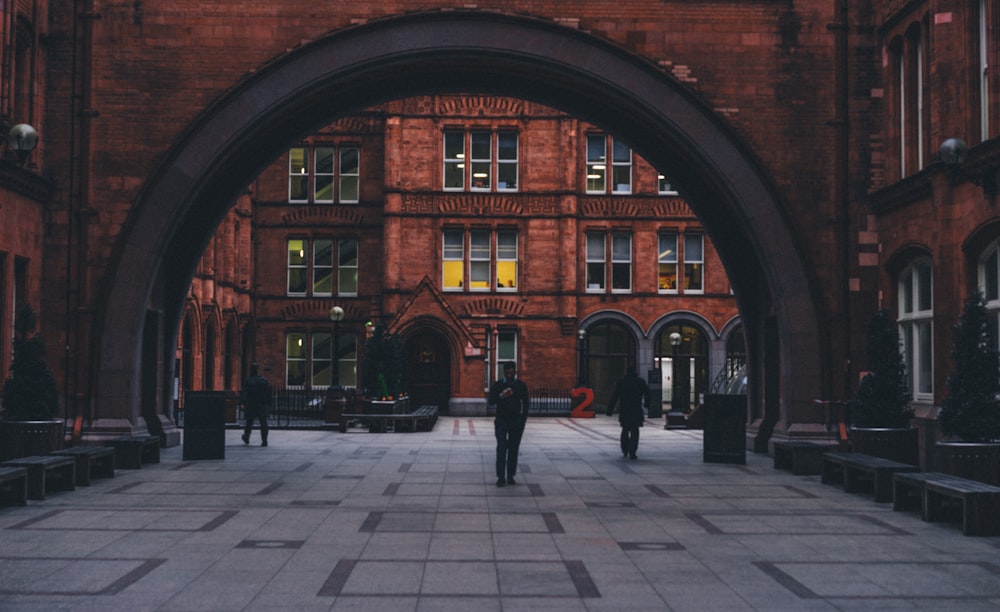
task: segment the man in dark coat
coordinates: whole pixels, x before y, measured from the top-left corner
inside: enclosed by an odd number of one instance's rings
[[[645,416],[643,409],[644,404],[648,404],[649,389],[647,383],[638,376],[634,367],[630,367],[624,377],[617,382],[607,408],[607,415],[612,417],[616,403],[620,402],[619,421],[622,428],[620,440],[622,455],[636,461],[639,436],[639,428],[643,425]]]
[[[497,486],[501,487],[507,484],[515,484],[515,476],[517,467],[519,447],[527,419],[529,406],[528,390],[526,384],[516,377],[516,365],[512,362],[508,362],[503,365],[504,377],[496,381],[491,387],[489,395],[489,403],[496,409],[495,425]]]
[[[245,414],[245,427],[242,439],[245,445],[249,442],[254,420],[258,420],[260,424],[260,430],[263,448],[268,446],[268,412],[271,402],[272,389],[267,379],[260,375],[258,364],[254,363],[250,366],[249,376],[244,382],[239,402],[244,406]]]

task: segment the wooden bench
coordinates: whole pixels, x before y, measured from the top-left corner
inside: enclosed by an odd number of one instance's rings
[[[349,422],[353,420],[361,421],[367,424],[369,432],[387,432],[391,424],[392,431],[430,431],[436,422],[438,409],[436,406],[422,406],[415,410],[407,413],[341,413],[339,424],[339,430],[342,434],[347,432]]]
[[[1000,488],[989,484],[937,472],[896,473],[893,479],[893,510],[920,510],[922,520],[929,521],[947,520],[956,513],[952,511],[957,505],[964,535],[1000,536]]]
[[[0,467],[0,505],[18,505],[23,506],[27,504],[27,469],[19,467]]]
[[[25,457],[6,461],[0,466],[24,468],[27,472],[27,498],[33,500],[44,500],[47,493],[59,490],[74,490],[76,462],[72,457],[65,457],[50,455]]]
[[[915,466],[860,453],[827,452],[823,455],[822,482],[828,484],[841,484],[845,492],[862,492],[870,489],[876,502],[891,502],[893,493],[893,475],[900,472],[913,472],[919,469]]]
[[[145,436],[127,436],[106,440],[103,446],[112,447],[115,452],[115,465],[122,469],[140,469],[144,463],[160,463],[160,443],[159,436]]]
[[[790,470],[794,475],[818,475],[822,473],[822,463],[823,455],[833,449],[834,445],[800,441],[774,441],[773,446],[773,465],[774,469]]]
[[[92,478],[99,477],[112,478],[115,474],[115,448],[99,446],[78,446],[51,452],[52,455],[73,457],[76,461],[76,485],[89,486]]]

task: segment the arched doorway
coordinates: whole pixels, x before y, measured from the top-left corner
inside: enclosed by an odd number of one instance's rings
[[[447,414],[451,388],[451,366],[450,351],[446,339],[433,330],[423,330],[405,339],[405,348],[407,359],[408,385],[411,405],[415,407],[426,405],[437,406],[440,414]]]
[[[616,382],[623,377],[629,367],[637,367],[637,345],[635,335],[621,322],[610,320],[595,322],[587,330],[587,345],[585,357],[586,379],[594,391],[594,408],[599,412],[605,410]]]
[[[662,375],[663,401],[670,404],[670,409],[686,412],[700,404],[700,400],[708,390],[709,352],[709,343],[701,330],[692,325],[684,323],[675,323],[663,328],[657,336],[654,347],[654,362],[661,371]]]
[[[121,231],[107,275],[109,279],[96,313],[93,401],[104,417],[136,421],[139,407],[141,358],[132,339],[142,336],[145,309],[151,305],[164,313],[162,350],[169,346],[180,322],[184,296],[201,252],[232,203],[260,170],[296,140],[334,119],[387,99],[435,91],[479,91],[532,99],[607,127],[653,164],[685,178],[676,188],[699,214],[727,269],[739,301],[750,348],[763,357],[754,375],[771,384],[768,395],[779,399],[785,421],[811,418],[811,400],[822,386],[822,342],[804,258],[767,175],[747,146],[736,138],[726,122],[655,65],[594,36],[542,20],[480,12],[452,11],[410,15],[373,22],[311,42],[259,68],[189,125],[178,126],[177,143],[145,185]],[[764,328],[775,328],[777,343],[764,342]],[[772,423],[780,418],[776,410],[765,415]]]

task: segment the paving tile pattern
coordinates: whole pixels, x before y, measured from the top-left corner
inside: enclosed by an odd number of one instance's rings
[[[703,464],[700,432],[644,427],[638,462],[620,458],[617,420],[600,416],[595,419],[538,418],[530,421],[523,441],[518,485],[495,487],[492,426],[490,419],[442,417],[433,432],[410,434],[339,433],[334,431],[273,431],[268,448],[242,445],[237,431],[228,432],[225,461],[182,461],[182,447],[164,449],[160,462],[26,505],[0,509],[0,611],[83,610],[219,611],[240,610],[426,610],[430,611],[555,610],[883,610],[892,609],[995,610],[1000,608],[1000,538],[964,537],[956,525],[923,523],[918,517],[820,483],[818,478],[773,470],[770,457],[748,454],[746,465]]]

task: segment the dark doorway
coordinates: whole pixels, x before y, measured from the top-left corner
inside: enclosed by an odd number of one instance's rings
[[[430,331],[422,331],[408,338],[405,343],[411,407],[415,408],[424,405],[437,405],[440,414],[447,414],[451,388],[450,371],[450,355],[447,344],[440,334]]]

